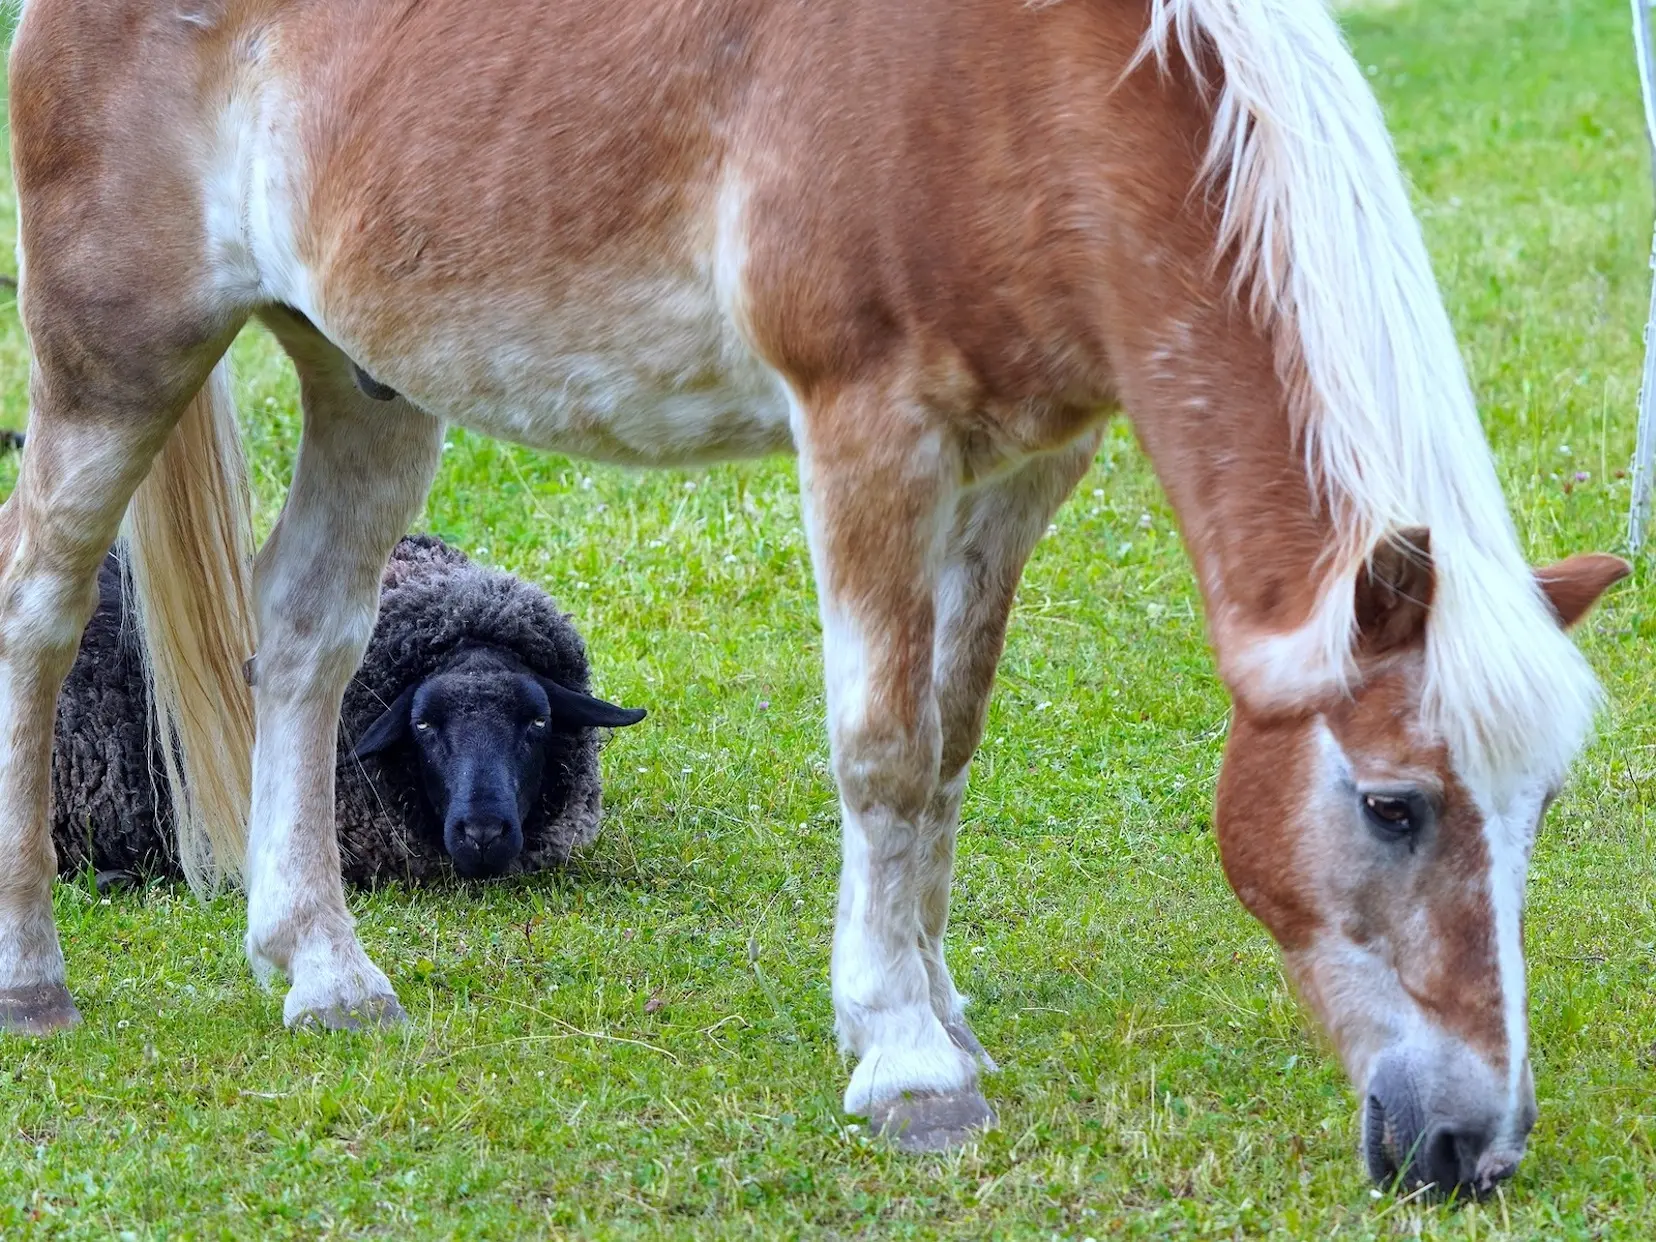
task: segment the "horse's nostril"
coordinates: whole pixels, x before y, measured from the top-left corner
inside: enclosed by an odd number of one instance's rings
[[[1477,1188],[1479,1181],[1479,1161],[1488,1145],[1488,1134],[1468,1128],[1449,1125],[1437,1125],[1425,1136],[1417,1162],[1420,1179],[1434,1183],[1445,1193],[1458,1189]]]
[[[1369,1174],[1378,1183],[1392,1183],[1400,1171],[1418,1172],[1416,1146],[1426,1125],[1414,1081],[1406,1066],[1400,1062],[1387,1061],[1378,1066],[1370,1081],[1364,1119],[1364,1156]]]
[[[1446,1190],[1463,1182],[1461,1150],[1463,1143],[1462,1137],[1450,1127],[1437,1127],[1424,1141],[1420,1161],[1425,1180],[1436,1183],[1440,1188]]]
[[[1364,1133],[1364,1156],[1370,1178],[1379,1184],[1391,1181],[1398,1172],[1397,1162],[1392,1153],[1392,1142],[1383,1101],[1377,1095],[1371,1094],[1367,1097]]]

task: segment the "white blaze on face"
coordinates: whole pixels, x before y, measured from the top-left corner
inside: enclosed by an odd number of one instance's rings
[[[1493,930],[1500,981],[1507,1052],[1506,1099],[1498,1132],[1492,1146],[1497,1149],[1517,1146],[1523,1142],[1524,1078],[1527,1061],[1527,991],[1521,924],[1528,865],[1536,830],[1548,796],[1543,788],[1531,784],[1496,804],[1495,799],[1476,796],[1484,821],[1484,836],[1490,861],[1488,888],[1494,924]]]

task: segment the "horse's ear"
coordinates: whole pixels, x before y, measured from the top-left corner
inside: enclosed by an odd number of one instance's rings
[[[412,702],[418,682],[403,690],[357,741],[351,754],[358,759],[380,753],[401,741],[408,735]]]
[[[1358,648],[1363,654],[1378,655],[1411,644],[1422,636],[1435,589],[1435,573],[1431,556],[1429,529],[1421,527],[1396,530],[1380,541],[1367,562],[1359,570],[1356,581],[1355,612],[1358,634]]]
[[[1580,621],[1610,586],[1631,574],[1632,565],[1618,557],[1600,553],[1575,555],[1535,571],[1537,582],[1563,627],[1570,628]]]

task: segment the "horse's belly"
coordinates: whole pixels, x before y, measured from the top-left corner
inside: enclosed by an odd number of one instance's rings
[[[494,292],[450,295],[438,316],[410,315],[409,334],[377,343],[372,356],[356,358],[371,374],[435,415],[478,432],[552,451],[635,465],[675,465],[792,451],[789,406],[781,380],[749,348],[718,304],[712,289],[696,279],[572,279],[565,288],[588,296],[561,298]]]
[[[793,451],[787,403],[776,389],[738,374],[697,371],[678,378],[640,369],[632,358],[601,354],[543,357],[522,365],[518,376],[499,391],[446,392],[436,400],[422,399],[417,402],[446,420],[484,434],[545,450],[627,465],[648,466],[690,465]]]

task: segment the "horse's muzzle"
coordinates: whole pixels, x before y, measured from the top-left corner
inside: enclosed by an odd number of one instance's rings
[[[1377,1183],[1411,1189],[1432,1185],[1439,1194],[1486,1195],[1515,1172],[1521,1158],[1522,1141],[1534,1119],[1532,1108],[1516,1144],[1496,1144],[1499,1128],[1497,1115],[1491,1110],[1474,1106],[1448,1110],[1443,1103],[1423,1104],[1423,1096],[1439,1095],[1456,1096],[1458,1092],[1422,1092],[1419,1071],[1405,1058],[1386,1058],[1375,1068],[1366,1090],[1363,1123],[1363,1154],[1369,1174]]]

